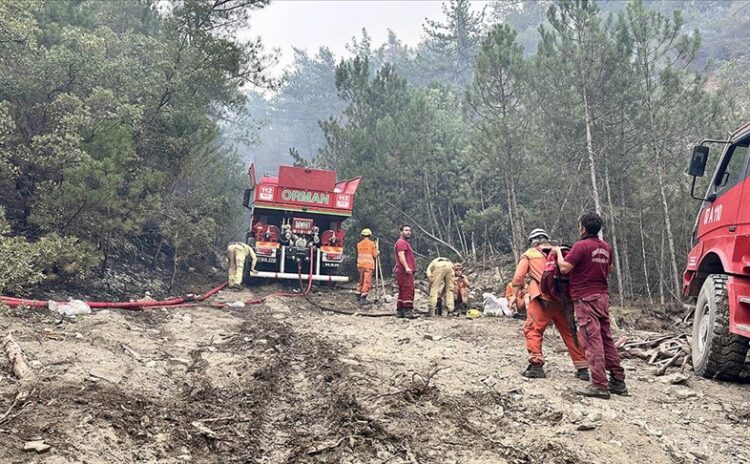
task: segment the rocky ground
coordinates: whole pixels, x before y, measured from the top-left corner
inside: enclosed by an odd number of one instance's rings
[[[556,333],[550,329],[546,346],[548,378],[530,381],[520,375],[526,364],[520,320],[502,318],[397,320],[391,317],[360,317],[322,311],[320,307],[344,310],[357,308],[350,290],[321,289],[308,300],[301,298],[273,298],[253,307],[219,309],[200,307],[133,312],[104,310],[72,320],[38,310],[0,310],[0,337],[12,333],[37,375],[30,398],[14,405],[17,383],[3,355],[0,365],[0,462],[7,463],[284,463],[307,462],[379,463],[634,463],[748,462],[750,454],[745,434],[750,420],[749,385],[717,382],[694,377],[679,385],[669,383],[669,377],[656,377],[642,360],[625,359],[631,396],[603,400],[579,398],[571,390],[580,385]],[[222,292],[217,299],[229,302],[268,292],[266,287],[250,292]],[[50,447],[46,452],[24,451],[24,445],[34,439]],[[392,304],[370,305],[368,312],[387,312]]]

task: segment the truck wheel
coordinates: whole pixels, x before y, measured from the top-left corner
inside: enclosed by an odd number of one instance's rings
[[[724,275],[712,274],[707,277],[698,296],[693,324],[692,343],[692,359],[695,373],[704,377],[728,380],[735,379],[743,369],[748,349],[748,339],[729,332],[729,306],[727,290],[727,284],[728,276]]]

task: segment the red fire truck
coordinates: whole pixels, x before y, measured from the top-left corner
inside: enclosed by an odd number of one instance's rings
[[[244,190],[243,205],[251,210],[251,221],[245,241],[255,249],[258,260],[256,268],[259,272],[251,277],[282,279],[297,279],[301,276],[306,282],[311,274],[314,281],[346,282],[348,277],[340,275],[340,266],[343,259],[345,232],[341,225],[352,213],[355,195],[361,178],[336,182],[336,171],[287,166],[280,166],[278,175],[266,175],[257,180],[254,163],[248,171],[251,188]]]
[[[695,372],[704,377],[726,379],[735,378],[744,368],[750,334],[750,152],[750,122],[723,140],[703,140],[693,151],[689,172],[693,177],[691,196],[703,202],[694,228],[694,246],[687,256],[687,265],[683,278],[683,296],[697,297],[692,336],[692,355]],[[695,197],[695,179],[704,175],[709,152],[708,142],[725,146],[705,196]]]

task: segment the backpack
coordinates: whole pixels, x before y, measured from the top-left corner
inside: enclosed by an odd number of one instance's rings
[[[557,261],[557,254],[551,251],[547,255],[543,272],[539,284],[541,292],[547,296],[553,301],[560,301],[564,298],[569,301],[570,297],[568,281],[568,278],[561,273]],[[562,247],[562,256],[565,257],[570,250],[568,247]]]

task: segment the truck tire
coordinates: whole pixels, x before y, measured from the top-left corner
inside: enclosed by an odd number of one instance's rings
[[[706,279],[698,295],[693,323],[692,344],[692,359],[695,373],[704,377],[726,380],[735,379],[743,369],[748,349],[748,339],[729,332],[729,306],[727,288],[728,275],[710,274]]]

